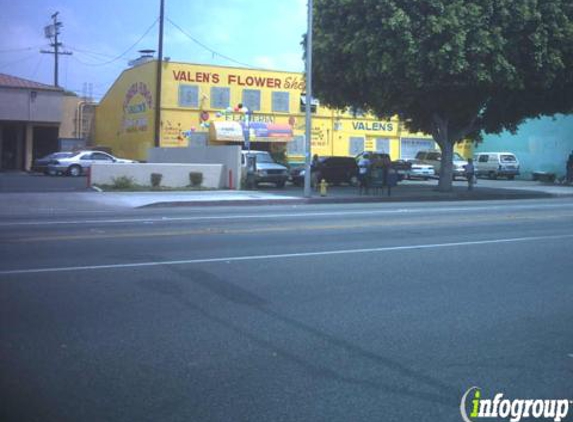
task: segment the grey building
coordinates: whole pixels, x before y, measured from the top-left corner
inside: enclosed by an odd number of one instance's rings
[[[34,158],[40,157],[58,149],[59,128],[61,123],[62,117],[63,89],[20,78],[0,73],[0,170],[29,170]]]

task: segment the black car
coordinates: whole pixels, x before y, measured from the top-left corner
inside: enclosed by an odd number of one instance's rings
[[[75,154],[72,152],[55,152],[45,156],[41,158],[35,159],[32,166],[32,171],[43,173],[47,174],[47,168],[50,163],[58,159],[66,158],[70,157]]]
[[[312,178],[313,184],[318,183],[323,179],[331,185],[335,185],[344,183],[352,185],[356,185],[358,180],[358,165],[353,157],[334,157],[319,157],[317,164],[312,168]],[[305,171],[303,167],[299,167],[291,170],[291,180],[296,185],[301,187],[304,182]]]

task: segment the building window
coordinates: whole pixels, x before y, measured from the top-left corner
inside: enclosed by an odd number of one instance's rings
[[[364,151],[364,138],[362,137],[350,137],[349,140],[349,155],[354,156],[358,155]]]
[[[218,109],[227,109],[230,105],[230,88],[224,87],[211,87],[211,108]]]
[[[306,93],[301,93],[300,102],[300,112],[305,114],[306,110]],[[311,98],[311,113],[316,113],[317,109],[317,107],[319,104],[319,100],[314,98]]]
[[[289,92],[272,92],[272,111],[276,112],[289,113]]]
[[[248,108],[251,111],[260,111],[261,101],[260,90],[256,90],[244,89],[242,96],[242,102],[243,106]]]
[[[199,90],[198,86],[192,85],[179,85],[179,94],[178,103],[179,107],[192,107],[197,108],[199,104]]]
[[[389,154],[390,154],[390,140],[386,138],[376,138],[376,151],[379,152],[383,152]]]

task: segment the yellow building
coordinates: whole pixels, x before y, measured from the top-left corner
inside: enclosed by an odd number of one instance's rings
[[[300,73],[249,69],[170,62],[163,62],[162,79],[160,147],[185,147],[202,139],[209,144],[243,142],[245,127],[250,135],[251,148],[268,150],[275,152],[286,149],[289,161],[303,161],[305,118],[304,75]],[[109,146],[118,155],[141,160],[146,160],[148,149],[154,146],[154,128],[155,86],[157,61],[153,60],[125,70],[104,97],[96,110],[95,144]],[[397,118],[383,120],[355,111],[335,111],[314,102],[312,106],[312,153],[321,156],[353,156],[365,150],[388,151],[393,158],[412,159],[418,150],[436,148],[430,136],[405,132]]]

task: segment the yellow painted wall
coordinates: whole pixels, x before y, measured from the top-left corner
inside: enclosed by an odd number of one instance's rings
[[[155,94],[155,62],[150,62],[124,71],[116,81],[96,108],[95,129],[95,145],[111,146],[113,154],[122,157],[140,160],[147,160],[147,150],[153,146]]]
[[[209,122],[220,120],[243,120],[245,115],[232,109],[243,101],[243,89],[260,90],[260,110],[253,110],[252,120],[270,123],[291,124],[295,137],[305,136],[305,114],[301,104],[301,96],[305,89],[304,79],[301,73],[259,70],[170,62],[163,62],[163,71],[161,114],[161,146],[187,146],[190,133],[209,133]],[[96,114],[96,144],[111,146],[115,154],[142,160],[147,159],[147,149],[153,146],[155,79],[156,62],[154,61],[124,71],[101,102]],[[335,111],[319,105],[313,115],[312,154],[346,156],[351,155],[350,138],[363,138],[365,150],[376,150],[376,138],[389,139],[390,153],[393,159],[401,158],[400,138],[432,139],[427,135],[409,133],[402,128],[397,118],[382,120],[369,115],[354,114],[347,111]],[[212,87],[229,88],[229,109],[213,104]],[[272,111],[272,92],[288,93],[288,112]],[[464,156],[468,155],[468,147],[464,144],[455,148]],[[302,154],[288,156],[291,161],[303,160]],[[143,91],[147,90],[147,96],[140,93],[138,87]]]

